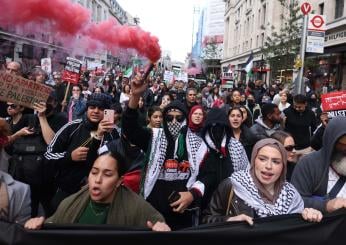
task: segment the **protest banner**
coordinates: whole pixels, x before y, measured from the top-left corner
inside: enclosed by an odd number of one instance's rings
[[[67,57],[67,60],[65,68],[62,75],[62,80],[72,84],[78,84],[80,78],[80,74],[82,63],[82,62],[76,59],[69,57]]]
[[[53,90],[52,88],[43,84],[38,83],[34,81],[26,79],[22,77],[9,74],[3,71],[0,71],[0,101],[10,102],[15,104],[25,106],[23,107],[33,108],[34,103],[38,103],[43,101],[46,102],[49,96]]]
[[[323,112],[328,112],[328,117],[331,118],[338,116],[346,116],[346,91],[336,91],[338,92],[334,92],[323,94],[321,96],[322,108]]]
[[[21,225],[16,223],[0,222],[0,244],[51,245],[70,245],[100,244],[104,245],[113,244],[115,240],[118,244],[142,244],[159,245],[163,244],[167,245],[186,244],[198,243],[198,245],[208,245],[212,244],[223,245],[235,244],[244,245],[313,245],[342,244],[346,222],[346,211],[344,209],[333,213],[325,213],[321,222],[317,223],[313,222],[307,222],[302,219],[301,214],[280,215],[264,218],[254,218],[254,225],[250,225],[245,222],[222,222],[218,223],[201,225],[194,227],[171,232],[153,232],[146,228],[122,227],[110,225],[100,225],[66,224],[62,225],[45,223],[42,230],[26,230]]]
[[[62,80],[68,82],[68,84],[65,91],[64,99],[62,103],[63,104],[62,109],[62,111],[64,111],[67,97],[70,87],[70,84],[78,84],[80,77],[81,68],[83,63],[80,60],[69,57],[66,57],[67,61],[62,76]]]

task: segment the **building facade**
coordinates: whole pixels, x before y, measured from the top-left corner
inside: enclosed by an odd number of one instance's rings
[[[52,38],[53,37],[44,33],[26,34],[30,32],[30,25],[27,25],[25,30],[21,27],[8,26],[4,28],[0,28],[0,58],[4,60],[16,60],[22,62],[24,70],[27,71],[40,64],[40,60],[49,56],[52,60],[52,66],[53,70],[58,70],[62,69],[67,56],[70,56],[79,53],[74,50],[70,50],[64,47],[62,43]],[[72,2],[77,3],[90,10],[91,17],[91,21],[97,23],[113,17],[121,24],[135,23],[132,17],[114,0],[72,0]],[[118,62],[117,57],[112,56],[108,51],[103,51],[105,52],[92,54],[86,56],[80,55],[76,55],[76,57],[82,60],[86,60],[90,63],[98,63],[106,66],[110,66],[115,63]]]
[[[261,50],[267,37],[272,36],[272,29],[266,27],[273,26],[275,30],[280,30],[280,26],[283,25],[280,15],[289,13],[280,5],[279,1],[273,0],[225,0],[226,7],[225,16],[224,52],[221,63],[223,71],[231,71],[235,79],[244,81],[248,79],[243,71],[247,60],[252,51],[254,58],[254,67],[260,68],[261,72],[255,72],[253,79],[261,79],[269,83],[270,79],[276,79],[279,77],[271,77],[270,69],[263,57]],[[315,0],[307,1],[299,0],[298,3],[309,2],[312,6],[312,13],[326,15],[327,22],[326,27],[325,45],[324,54],[319,55],[310,53],[306,53],[306,59],[310,60],[311,68],[308,72],[312,72],[312,79],[320,82],[327,82],[339,88],[345,88],[346,74],[346,14],[345,16],[346,6],[344,0]]]
[[[278,1],[274,0],[225,0],[226,5],[225,14],[225,23],[224,46],[223,58],[221,62],[223,72],[231,71],[232,74],[235,80],[246,80],[246,75],[243,71],[246,63],[251,53],[253,53],[254,61],[254,67],[262,67],[264,72],[254,74],[255,79],[260,79],[269,81],[269,67],[265,64],[261,50],[267,37],[271,35],[273,31],[271,27],[272,25],[275,30],[279,30],[282,23],[280,16],[285,11]]]
[[[316,82],[321,83],[327,83],[330,85],[340,89],[346,89],[346,5],[344,0],[316,0],[311,2],[313,9],[313,13],[318,14],[326,15],[326,29],[324,53],[319,55],[313,54],[309,54],[307,58],[312,60],[316,66],[312,68],[312,73],[314,74]]]

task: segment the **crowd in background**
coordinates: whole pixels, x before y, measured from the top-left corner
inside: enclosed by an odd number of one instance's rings
[[[252,224],[253,218],[292,213],[302,213],[302,217],[310,221],[320,221],[323,213],[346,207],[346,187],[341,182],[341,187],[333,188],[345,176],[346,138],[346,124],[344,118],[331,119],[322,111],[318,94],[312,90],[304,94],[292,95],[287,87],[277,81],[269,85],[260,80],[236,83],[233,89],[225,89],[217,80],[199,84],[192,79],[187,82],[179,81],[166,82],[160,77],[150,77],[144,82],[140,73],[128,77],[121,74],[108,73],[98,79],[90,72],[83,73],[78,84],[71,85],[69,92],[60,71],[54,71],[50,77],[40,68],[36,68],[24,77],[55,88],[47,101],[35,104],[33,110],[11,102],[0,102],[1,130],[1,183],[11,183],[16,186],[12,191],[9,184],[7,190],[9,194],[21,191],[14,200],[8,198],[8,205],[1,203],[0,208],[7,211],[0,218],[13,222],[26,223],[27,228],[40,228],[44,222],[67,223],[115,224],[135,226],[146,226],[154,230],[175,230],[210,222],[242,220]],[[23,76],[19,62],[9,62],[3,69],[8,73]],[[325,159],[317,172],[311,165],[311,159],[321,153]],[[104,119],[104,110],[113,110],[114,115],[111,121]],[[128,218],[118,214],[127,210]],[[335,124],[332,129],[328,129],[330,122]],[[0,184],[0,198],[4,190]]]

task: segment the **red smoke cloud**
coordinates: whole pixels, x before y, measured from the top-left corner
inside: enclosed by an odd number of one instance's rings
[[[148,32],[146,32],[137,27],[123,26],[117,23],[117,21],[113,19],[108,20],[97,24],[91,24],[86,30],[84,35],[88,36],[95,40],[97,40],[102,43],[110,50],[112,50],[114,46],[125,48],[132,48],[137,50],[139,54],[143,55],[150,59],[152,62],[156,62],[160,58],[161,54],[160,46],[159,46],[157,38],[153,36]]]
[[[0,0],[0,26],[6,27],[6,25],[15,26],[23,26],[29,23],[49,25],[51,27],[50,31],[55,37],[60,36],[60,40],[66,40],[66,43],[71,43],[71,38],[82,37],[82,39],[76,39],[73,43],[79,46],[86,45],[85,50],[95,49],[99,50],[101,45],[110,50],[115,50],[118,48],[129,48],[137,50],[138,53],[147,57],[150,61],[155,62],[161,57],[161,51],[157,38],[137,27],[123,26],[117,23],[116,19],[110,19],[98,24],[90,23],[90,12],[85,8],[78,4],[71,3],[69,0]],[[86,37],[94,40],[85,40]],[[38,32],[43,31],[39,27]],[[79,40],[83,40],[79,44]]]
[[[82,28],[87,25],[90,19],[90,15],[89,11],[78,4],[74,4],[67,0],[4,0],[0,0],[0,24],[6,24],[14,26],[21,25],[31,22],[39,23],[43,23],[47,21],[51,23],[53,29],[59,32],[74,35]]]

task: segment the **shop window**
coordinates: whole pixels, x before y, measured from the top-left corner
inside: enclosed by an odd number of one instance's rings
[[[343,16],[344,6],[344,0],[335,0],[335,19],[339,18]]]

